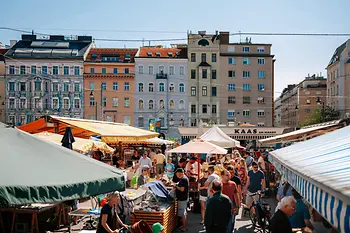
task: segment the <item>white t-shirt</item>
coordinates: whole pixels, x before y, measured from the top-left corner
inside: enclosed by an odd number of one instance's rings
[[[162,154],[160,153],[156,155],[155,158],[157,160],[157,164],[163,164],[165,160],[165,156]]]
[[[258,160],[259,166],[260,164],[261,169],[266,170],[266,167],[264,158],[261,156],[260,156]]]
[[[139,167],[137,173],[140,174],[141,174],[142,167],[145,165],[146,165],[150,168],[152,168],[152,164],[151,159],[147,157],[145,158],[141,157],[139,161]]]
[[[213,174],[209,175],[207,181],[205,181],[209,183],[208,190],[208,198],[210,195],[210,190],[212,182],[217,179],[218,180],[220,180],[220,177],[214,172]]]

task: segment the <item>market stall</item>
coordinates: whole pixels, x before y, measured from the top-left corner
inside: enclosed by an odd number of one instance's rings
[[[350,233],[350,141],[349,137],[350,133],[350,126],[328,133],[324,135],[277,150],[269,152],[269,159],[286,180],[326,219],[341,232],[346,233]]]
[[[199,137],[202,139],[218,146],[225,148],[231,148],[235,147],[240,146],[240,142],[231,138],[227,135],[217,126],[214,126],[211,128],[202,135]]]

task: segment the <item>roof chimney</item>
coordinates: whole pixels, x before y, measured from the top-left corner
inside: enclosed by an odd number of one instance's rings
[[[202,36],[206,35],[206,31],[198,31],[198,34]]]

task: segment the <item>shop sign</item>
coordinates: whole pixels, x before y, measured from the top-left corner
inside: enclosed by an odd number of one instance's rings
[[[257,134],[258,132],[258,130],[256,129],[234,129],[234,134]]]

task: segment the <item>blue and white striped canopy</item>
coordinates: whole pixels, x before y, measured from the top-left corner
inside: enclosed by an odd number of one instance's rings
[[[330,133],[274,151],[270,152],[269,159],[272,163],[298,192],[322,215],[332,224],[344,233],[350,233],[350,126],[349,126]]]

